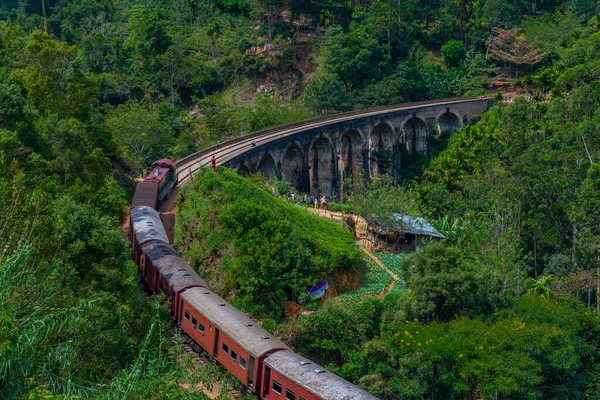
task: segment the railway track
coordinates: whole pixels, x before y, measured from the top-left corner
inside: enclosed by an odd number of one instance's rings
[[[173,239],[175,220],[175,200],[179,188],[190,180],[195,172],[202,167],[210,165],[212,155],[216,157],[218,165],[222,165],[245,152],[265,144],[288,137],[306,130],[318,128],[337,123],[404,110],[415,110],[422,106],[439,106],[463,103],[475,100],[475,97],[439,100],[377,108],[340,114],[303,121],[252,133],[248,135],[232,139],[188,156],[177,162],[178,183],[173,189],[173,193],[161,209],[161,220],[171,243],[173,243]],[[207,355],[194,340],[188,337],[184,331],[182,347],[185,354],[192,357],[195,365],[202,364],[214,363],[216,359]],[[200,384],[193,389],[203,391],[210,399],[219,396],[220,388],[209,390]],[[247,395],[251,390],[245,387]]]
[[[305,130],[323,127],[331,124],[354,120],[353,119],[379,115],[424,106],[449,105],[472,101],[478,99],[474,97],[455,98],[409,103],[400,105],[381,107],[344,113],[302,121],[260,131],[226,141],[217,145],[208,148],[184,158],[177,162],[177,171],[179,179],[178,185],[182,185],[189,181],[192,175],[202,167],[210,165],[210,157],[214,154],[217,160],[217,165],[221,165],[251,149],[295,134]]]

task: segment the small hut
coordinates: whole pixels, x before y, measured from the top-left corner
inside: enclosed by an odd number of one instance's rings
[[[383,222],[378,220],[373,216],[369,219],[367,235],[369,239],[375,246],[379,246],[393,252],[408,252],[415,251],[425,240],[439,240],[445,237],[423,218],[404,215],[393,213],[390,221]]]

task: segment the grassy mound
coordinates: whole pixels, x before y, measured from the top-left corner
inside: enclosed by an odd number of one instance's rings
[[[306,288],[313,286],[334,271],[347,270],[364,263],[352,235],[340,227],[273,196],[261,187],[225,168],[220,168],[214,172],[206,168],[194,177],[194,182],[183,189],[177,217],[177,247],[190,263],[209,284],[213,290],[227,298],[240,308],[260,317],[270,317],[278,319],[283,316],[282,302],[304,296]]]

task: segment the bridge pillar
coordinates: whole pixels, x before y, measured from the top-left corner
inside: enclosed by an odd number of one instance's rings
[[[435,118],[428,118],[427,120],[426,118],[427,134],[427,144],[426,155],[428,158],[430,157],[434,142],[435,128],[436,122]]]
[[[369,143],[368,139],[366,139],[363,145],[362,153],[363,155],[363,169],[365,172],[365,178],[366,178],[368,182],[371,178],[371,171],[369,163],[370,154],[369,149]]]
[[[304,165],[302,171],[301,184],[301,188],[300,186],[299,190],[305,193],[309,193],[310,195],[310,165],[308,159],[304,161]]]
[[[334,144],[331,149],[332,153],[332,170],[331,197],[339,200],[339,196],[341,183],[340,176],[340,170],[339,166],[341,157],[339,148]]]
[[[401,127],[396,126],[394,129],[394,144],[392,165],[393,177],[398,183],[401,179],[401,160],[402,162],[401,155],[402,147],[405,145],[402,139],[402,132]]]

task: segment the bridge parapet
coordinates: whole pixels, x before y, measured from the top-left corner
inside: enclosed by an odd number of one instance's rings
[[[485,111],[492,102],[492,98],[456,98],[398,105],[344,113],[298,122],[253,133],[227,141],[182,159],[177,164],[181,183],[185,182],[201,165],[208,165],[210,156],[215,153],[219,165],[224,165],[242,173],[260,173],[268,178],[285,177],[296,190],[317,195],[337,196],[345,179],[356,181],[363,171],[371,178],[386,173],[398,178],[400,174],[400,152],[402,145],[409,152],[428,154],[435,137],[439,133],[460,128]]]

